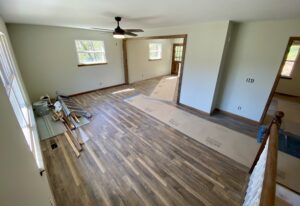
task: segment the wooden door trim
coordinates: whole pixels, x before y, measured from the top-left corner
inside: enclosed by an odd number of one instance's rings
[[[283,56],[280,66],[278,70],[277,75],[274,82],[272,89],[270,93],[266,104],[262,115],[260,119],[259,123],[262,124],[264,119],[266,115],[270,105],[273,97],[275,93],[277,87],[280,79],[281,77],[281,73],[286,59],[289,51],[290,46],[292,45],[293,41],[300,41],[300,37],[290,37]]]
[[[173,44],[172,49],[172,55],[171,68],[171,75],[172,73],[173,68],[174,64],[173,66],[174,62],[174,56],[175,44]]]
[[[176,35],[167,35],[159,36],[139,37],[133,38],[123,39],[122,49],[123,47],[123,54],[124,74],[124,78],[125,84],[129,84],[129,76],[128,63],[127,44],[128,41],[140,40],[159,39],[168,39],[183,38],[183,44],[182,42],[183,47],[182,58],[181,69],[179,77],[178,88],[178,93],[176,103],[179,104],[181,92],[182,79],[184,67],[185,59],[186,48],[187,42],[187,34],[180,34]]]

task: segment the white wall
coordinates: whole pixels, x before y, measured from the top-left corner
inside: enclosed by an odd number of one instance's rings
[[[184,38],[177,38],[173,39],[173,44],[183,44],[184,42]]]
[[[294,96],[296,96],[300,97],[300,59],[299,57],[295,63],[295,65],[294,70],[292,74],[292,79],[280,79],[279,83],[276,89],[276,93],[277,92]]]
[[[210,113],[216,106],[222,110],[257,121],[260,119],[284,53],[289,36],[300,36],[300,20],[286,20],[284,21],[265,21],[237,23],[233,26],[232,36],[230,36],[230,21],[203,23],[181,26],[146,30],[141,36],[150,36],[184,34],[188,35],[185,61],[180,99],[181,103],[205,112]],[[67,94],[79,92],[124,82],[123,73],[121,43],[111,38],[111,34],[101,34],[97,32],[54,27],[22,25],[10,24],[9,30],[25,82],[30,94],[31,99],[35,99],[47,92],[51,94],[58,90]],[[78,69],[74,41],[79,38],[104,39],[107,47],[109,64],[105,66]],[[141,74],[136,72],[131,82],[135,81],[152,77],[152,73],[144,73],[143,79]],[[226,53],[227,39],[231,38],[228,55]],[[254,78],[255,82],[251,84],[245,82],[247,78]],[[141,54],[129,52],[129,56]],[[101,80],[103,86],[98,86]],[[63,72],[65,75],[56,75]]]
[[[41,177],[33,156],[27,144],[9,101],[5,90],[1,81],[0,82],[0,126],[1,135],[0,142],[0,186],[0,205],[9,205],[16,206],[20,205],[24,206],[43,205],[50,205],[50,198],[52,197],[46,177]],[[3,32],[6,36],[7,40],[9,40],[4,22],[0,16],[0,32]]]
[[[180,103],[181,103],[205,112],[210,113],[213,107],[214,95],[216,91],[218,77],[224,49],[226,41],[229,24],[229,21],[224,21],[220,22],[216,22],[204,23],[182,26],[148,30],[142,35],[147,36],[167,35],[182,34],[188,34],[187,41],[186,53],[181,90]]]
[[[111,33],[105,33],[94,31],[57,27],[43,26],[12,24],[8,24],[8,30],[24,81],[27,87],[31,101],[37,100],[42,95],[47,93],[54,97],[56,91],[66,94],[72,94],[110,86],[124,83],[124,74],[122,52],[122,42],[113,38]],[[103,40],[105,45],[107,56],[108,64],[99,66],[77,67],[78,63],[75,45],[75,39],[80,39]]]
[[[248,118],[256,121],[260,120],[263,111],[274,82],[290,36],[300,36],[300,20],[287,20],[283,21],[267,21],[240,23],[235,25],[233,29],[233,33],[231,37],[231,43],[230,50],[226,62],[224,78],[221,88],[223,88],[219,99],[218,107],[222,110]],[[253,84],[246,83],[246,78],[250,77],[255,79]],[[241,110],[237,109],[240,105]]]
[[[173,43],[174,40],[170,39],[155,39],[151,40],[139,39],[127,39],[127,57],[128,65],[129,83],[131,83],[151,78],[170,74],[171,72],[172,55]],[[149,61],[149,43],[162,43],[162,59],[158,60],[153,60]]]
[[[228,57],[229,50],[230,46],[230,41],[232,34],[233,26],[233,22],[230,22],[228,27],[226,41],[224,47],[221,61],[220,66],[219,73],[217,79],[217,83],[215,89],[214,96],[211,109],[211,113],[213,113],[215,109],[218,109],[218,103],[221,97],[220,93],[222,92],[222,88],[223,84],[222,84],[224,77],[225,72],[226,74],[225,64]]]

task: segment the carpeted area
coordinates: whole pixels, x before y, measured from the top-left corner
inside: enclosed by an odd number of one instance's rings
[[[125,101],[153,117],[183,133],[212,149],[219,152],[244,165],[250,167],[260,145],[256,143],[256,140],[246,135],[206,120],[204,119],[182,110],[174,106],[150,97],[143,95],[138,95],[125,100]],[[300,171],[300,160],[282,152],[279,152],[278,159],[278,174],[277,181],[282,184],[300,193],[300,180],[298,171]]]

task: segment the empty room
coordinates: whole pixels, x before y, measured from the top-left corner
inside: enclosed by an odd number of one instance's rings
[[[0,0],[0,205],[7,206],[175,206],[234,206],[300,206],[300,86],[299,82],[300,66],[300,0],[277,1],[265,0],[241,1],[232,0],[220,1],[213,0],[183,1],[92,0],[88,1],[48,0],[43,1],[25,0]]]

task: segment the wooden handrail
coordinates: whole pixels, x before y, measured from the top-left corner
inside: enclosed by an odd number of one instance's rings
[[[273,206],[275,201],[276,185],[277,166],[278,146],[279,129],[281,124],[281,121],[284,115],[284,113],[279,111],[275,113],[275,117],[272,121],[268,129],[260,147],[258,152],[249,172],[251,174],[261,155],[266,145],[267,141],[268,140],[269,140],[268,145],[266,164],[265,170],[260,201],[260,206]]]
[[[268,148],[267,156],[266,165],[262,190],[260,202],[260,206],[273,206],[275,202],[276,185],[277,167],[278,146],[279,130],[281,124],[281,120],[285,113],[281,112],[276,112],[276,115],[272,122],[270,126],[270,130]]]

